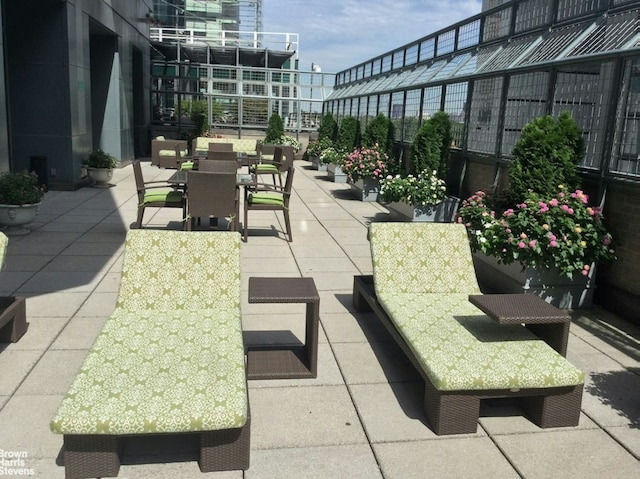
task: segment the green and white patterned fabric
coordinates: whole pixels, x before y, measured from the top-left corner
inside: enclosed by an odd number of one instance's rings
[[[64,434],[96,434],[177,433],[238,428],[245,424],[248,413],[244,350],[241,325],[240,294],[240,235],[233,232],[193,232],[132,230],[127,235],[121,285],[116,310],[108,319],[92,347],[50,425],[53,432]]]
[[[584,375],[543,341],[519,325],[501,325],[493,321],[468,301],[468,295],[479,293],[467,237],[463,225],[430,223],[373,223],[369,229],[373,263],[374,281],[377,298],[414,354],[423,370],[437,389],[442,391],[540,388],[577,385],[584,383]]]
[[[0,232],[0,268],[1,270],[4,266],[5,259],[7,246],[8,246],[8,237],[2,232]]]

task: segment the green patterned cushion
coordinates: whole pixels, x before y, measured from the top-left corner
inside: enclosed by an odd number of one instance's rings
[[[173,157],[176,155],[175,150],[160,150],[158,154],[161,157]],[[188,150],[184,150],[180,151],[180,157],[186,157],[188,153]]]
[[[180,203],[182,200],[182,193],[178,191],[171,189],[152,189],[145,193],[144,200],[144,204],[155,202],[171,202]]]
[[[377,298],[436,388],[440,390],[475,390],[539,388],[583,384],[584,375],[549,346],[520,325],[500,325],[489,318],[468,301],[468,294],[480,294],[464,225],[439,223],[372,223],[369,232],[373,264],[374,282]]]
[[[261,163],[263,164],[257,164],[254,169],[258,174],[276,174],[280,171],[279,170],[277,166],[273,164]]]
[[[248,414],[244,351],[241,323],[240,296],[240,235],[233,232],[193,232],[132,230],[127,235],[121,285],[116,309],[106,322],[50,425],[54,432],[64,434],[98,434],[173,433],[236,428],[244,425]]]
[[[193,170],[195,163],[196,162],[190,161],[186,161],[182,163],[180,167],[181,170]]]
[[[584,383],[584,375],[553,349],[520,325],[501,325],[489,318],[469,302],[467,293],[431,294],[397,293],[378,294],[379,301],[413,352],[424,371],[438,390],[460,390],[515,389],[578,385]]]
[[[0,232],[0,269],[4,266],[5,256],[8,243],[8,238],[4,233]]]
[[[254,193],[249,196],[249,203],[253,204],[274,205],[280,206],[284,207],[284,199],[283,195],[276,193]]]
[[[446,293],[461,292],[472,294],[480,292],[477,282],[465,226],[461,224],[439,223],[389,223],[374,223],[370,225],[369,233],[376,293],[385,292],[403,292]]]

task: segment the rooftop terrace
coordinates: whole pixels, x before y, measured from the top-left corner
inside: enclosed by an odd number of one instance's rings
[[[247,293],[248,276],[313,276],[320,294],[321,328],[317,379],[262,381],[249,382],[252,421],[251,468],[247,471],[201,474],[188,442],[144,441],[127,447],[119,478],[334,478],[491,477],[495,478],[604,477],[636,477],[640,455],[640,329],[598,308],[573,312],[567,358],[587,374],[579,427],[540,430],[510,405],[499,401],[483,404],[477,434],[438,437],[428,427],[422,411],[422,381],[373,314],[356,313],[351,304],[353,275],[372,273],[366,231],[370,221],[387,219],[387,209],[376,203],[363,203],[352,199],[348,185],[331,183],[304,161],[298,160],[291,209],[294,242],[288,243],[272,229],[284,231],[273,212],[252,212],[250,240],[242,245],[243,317],[246,343],[290,339],[287,330],[303,341],[302,305],[248,304]],[[137,200],[132,167],[115,170],[112,189],[85,188],[72,192],[54,191],[47,193],[31,235],[11,238],[5,267],[0,274],[0,294],[27,296],[28,332],[18,343],[0,343],[0,469],[9,451],[21,453],[24,468],[33,470],[33,477],[52,479],[65,477],[59,454],[63,438],[50,432],[48,424],[103,323],[115,306],[122,260],[124,236],[136,217]],[[148,210],[146,227],[182,229],[180,209]],[[172,172],[158,169],[144,162],[145,180],[167,178]]]

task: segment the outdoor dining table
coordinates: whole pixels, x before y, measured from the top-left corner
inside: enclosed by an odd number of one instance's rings
[[[189,170],[178,170],[172,174],[167,181],[167,183],[177,186],[186,187],[187,183],[187,175]],[[238,173],[236,176],[236,182],[237,186],[255,186],[257,182],[256,175],[251,173]]]

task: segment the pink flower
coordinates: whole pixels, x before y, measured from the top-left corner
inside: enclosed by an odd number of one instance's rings
[[[554,234],[550,233],[548,237],[549,237],[550,241],[555,241],[557,238]]]
[[[581,273],[583,276],[587,276],[588,275],[588,271],[583,269],[581,272]]]
[[[555,240],[551,240],[550,242],[550,246],[554,248],[558,246],[558,244]]]
[[[554,207],[558,205],[558,200],[554,198],[555,199],[550,200],[549,203],[550,205]]]
[[[525,243],[521,241],[521,242],[518,243],[518,247],[521,249],[523,249],[527,246],[526,245]]]
[[[559,198],[564,198],[565,196],[566,195],[562,192],[561,191],[558,195]]]
[[[508,217],[514,214],[514,210],[510,208],[511,209],[507,209],[504,213],[504,215]]]
[[[610,236],[606,235],[603,240],[603,244],[606,246],[609,246],[611,242],[611,240]]]
[[[536,244],[536,241],[535,240],[531,240],[528,245],[529,245],[530,248],[535,248]]]

